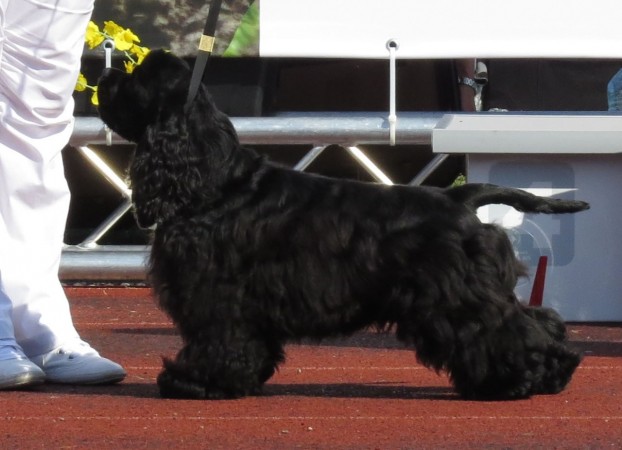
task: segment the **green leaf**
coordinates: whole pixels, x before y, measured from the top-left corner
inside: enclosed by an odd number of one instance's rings
[[[466,184],[466,178],[463,174],[459,174],[455,180],[453,182],[450,187],[457,187]]]
[[[251,5],[243,17],[227,49],[223,52],[223,56],[228,57],[234,57],[245,56],[243,55],[259,41],[259,10],[258,1],[254,1]]]

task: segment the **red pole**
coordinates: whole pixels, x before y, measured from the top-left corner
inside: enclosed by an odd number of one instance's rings
[[[543,294],[545,282],[546,274],[546,269],[548,260],[548,256],[541,256],[539,259],[531,293],[529,304],[529,306],[533,306],[538,307],[542,306],[543,298]]]

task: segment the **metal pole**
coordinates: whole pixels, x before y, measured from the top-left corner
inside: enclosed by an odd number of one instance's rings
[[[374,144],[389,144],[389,124],[385,113],[364,113],[289,113],[271,117],[243,117],[231,119],[240,139],[243,144],[299,145],[323,143],[345,145]],[[433,129],[442,117],[444,113],[410,112],[402,112],[396,131],[396,139],[401,144],[430,144]],[[106,144],[106,134],[103,123],[97,117],[78,117],[76,121],[74,132],[70,144],[77,147],[89,144]],[[113,135],[112,143],[120,144],[127,142],[117,135]]]

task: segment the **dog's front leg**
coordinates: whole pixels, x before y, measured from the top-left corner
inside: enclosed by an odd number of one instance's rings
[[[157,379],[162,397],[169,398],[218,399],[229,399],[259,394],[264,383],[272,376],[278,365],[284,359],[281,345],[277,343],[269,344],[265,339],[242,339],[238,336],[234,339],[214,339],[199,343],[195,342],[189,343],[180,351],[175,361],[164,360],[164,369]]]

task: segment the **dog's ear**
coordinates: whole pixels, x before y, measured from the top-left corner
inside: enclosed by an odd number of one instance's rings
[[[201,173],[196,161],[190,156],[190,143],[183,121],[176,116],[171,116],[162,124],[149,126],[142,140],[137,144],[134,157],[130,169],[131,186],[136,218],[140,227],[146,228],[175,216],[192,204],[193,200],[192,196],[199,191],[198,186],[201,180]]]
[[[201,88],[189,111],[185,111],[183,101],[172,101],[170,97],[160,98],[160,102],[167,106],[159,108],[155,122],[149,125],[137,144],[130,171],[136,219],[141,227],[149,227],[176,216],[189,216],[221,199],[227,189],[237,186],[261,164],[261,158],[247,152],[239,151],[239,142],[236,131],[228,117],[217,109],[205,87]],[[183,86],[183,80],[178,83]]]

